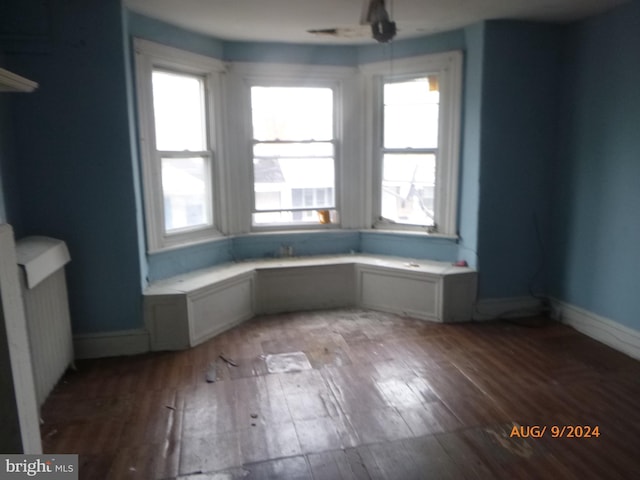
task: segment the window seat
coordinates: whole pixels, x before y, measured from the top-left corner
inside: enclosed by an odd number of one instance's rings
[[[144,291],[145,322],[150,334],[152,350],[178,350],[194,346],[256,315],[292,311],[352,307],[358,307],[400,314],[436,322],[455,322],[471,320],[476,293],[477,273],[471,268],[453,266],[449,263],[372,255],[355,254],[252,260],[225,264],[172,277],[152,283]]]

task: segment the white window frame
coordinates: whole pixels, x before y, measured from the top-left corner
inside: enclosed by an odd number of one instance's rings
[[[333,145],[334,179],[334,205],[331,210],[335,209],[339,219],[340,213],[339,180],[340,150],[340,144],[338,137],[340,94],[340,86],[334,82],[314,81],[310,84],[307,80],[303,85],[290,79],[277,81],[264,79],[259,80],[253,79],[249,84],[249,98],[251,98],[251,87],[313,88],[329,88],[332,92],[333,107],[332,112],[333,139],[324,141],[318,141],[318,143],[329,143]],[[326,224],[307,222],[273,223],[253,224],[253,215],[262,211],[255,209],[255,198],[253,160],[252,152],[251,173],[251,208],[252,222],[251,227],[254,231],[283,229],[290,230],[324,228],[334,228],[339,225],[330,223]],[[253,146],[260,143],[292,143],[290,140],[263,142],[255,140],[252,126],[250,137],[253,151]],[[292,208],[290,209],[284,208],[278,211],[309,211],[302,208]]]
[[[247,192],[245,199],[236,203],[247,207],[244,230],[254,232],[316,230],[341,228],[343,223],[343,192],[344,166],[342,161],[345,142],[349,142],[348,127],[343,121],[346,98],[346,90],[351,91],[351,81],[357,73],[357,69],[350,67],[317,66],[290,64],[267,64],[237,63],[231,65],[230,70],[235,86],[243,90],[237,94],[243,99],[244,116],[242,139],[238,138],[233,142],[240,142],[246,145],[242,150],[246,156],[245,171],[249,175],[243,179],[246,183],[246,187],[239,190]],[[251,104],[251,90],[253,86],[294,87],[310,87],[331,88],[333,92],[333,118],[334,137],[332,141],[334,145],[334,187],[335,209],[337,213],[337,222],[328,224],[296,223],[253,224],[252,216],[255,207],[253,165],[253,134]],[[346,108],[351,108],[350,103]],[[347,148],[352,149],[351,144]]]
[[[134,43],[140,155],[141,160],[147,248],[150,253],[176,247],[205,241],[220,235],[221,219],[221,201],[223,197],[224,182],[218,180],[222,178],[221,145],[222,132],[220,119],[223,111],[221,88],[221,75],[225,70],[224,64],[218,60],[145,40],[136,38]],[[162,187],[162,176],[160,152],[156,149],[155,128],[153,105],[152,74],[154,69],[161,69],[189,75],[196,75],[204,78],[206,119],[207,155],[209,166],[209,177],[207,181],[211,187],[211,206],[212,224],[169,233],[165,231],[164,203]]]
[[[367,101],[368,141],[369,149],[367,155],[371,160],[371,171],[372,181],[371,204],[372,224],[373,228],[396,230],[423,231],[433,234],[453,237],[457,236],[457,210],[458,196],[462,91],[463,55],[460,50],[442,53],[361,65],[360,68],[366,79],[369,100]],[[440,96],[438,149],[436,164],[436,178],[434,206],[435,227],[420,226],[390,222],[381,218],[383,141],[383,86],[385,81],[399,81],[403,79],[438,74]]]

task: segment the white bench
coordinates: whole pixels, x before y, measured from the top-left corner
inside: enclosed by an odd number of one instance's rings
[[[173,277],[153,283],[144,291],[145,321],[151,335],[151,350],[176,350],[194,346],[258,314],[347,307],[361,307],[404,315],[437,322],[471,321],[476,294],[477,274],[474,269],[453,266],[449,263],[357,254],[350,255],[251,260],[221,265]]]

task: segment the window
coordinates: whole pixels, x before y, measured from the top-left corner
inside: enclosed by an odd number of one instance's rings
[[[142,163],[148,250],[153,251],[206,238],[216,233],[214,142],[216,135],[214,118],[216,101],[212,98],[217,88],[217,75],[221,66],[214,60],[144,41],[136,40],[136,69],[138,93],[141,153]]]
[[[253,201],[252,220],[253,226],[286,225],[310,225],[336,222],[336,200],[335,196],[336,154],[334,111],[334,89],[325,87],[251,86],[251,106],[253,146]]]
[[[164,229],[167,234],[212,225],[210,172],[211,170],[211,153],[208,147],[206,128],[204,77],[199,76],[176,73],[154,68],[152,74],[156,150],[160,159],[160,167],[162,179],[162,191],[164,203]]]
[[[224,63],[220,61],[136,38],[134,43],[139,146],[147,246],[150,253],[220,237],[254,231],[329,228],[367,228],[406,229],[452,236],[456,235],[456,222],[462,66],[462,53],[454,52],[366,64],[357,68],[319,65]]]
[[[393,81],[385,81],[383,88],[383,135],[382,158],[381,203],[381,216],[396,223],[433,227],[435,223],[434,204],[435,171],[438,142],[438,121],[439,99],[437,76],[433,75]]]
[[[388,65],[372,65],[362,68],[370,77],[374,101],[372,120],[373,136],[374,206],[374,227],[379,228],[419,229],[446,235],[456,235],[456,223],[459,141],[459,129],[462,57],[458,51],[449,53],[396,61],[390,73]]]

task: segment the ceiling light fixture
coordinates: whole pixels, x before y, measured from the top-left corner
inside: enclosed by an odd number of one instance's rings
[[[364,8],[361,20],[361,24],[369,24],[371,27],[373,38],[381,43],[387,43],[394,38],[397,32],[396,23],[391,20],[385,6],[385,0],[369,0],[368,5],[366,0],[365,1],[366,15]]]

